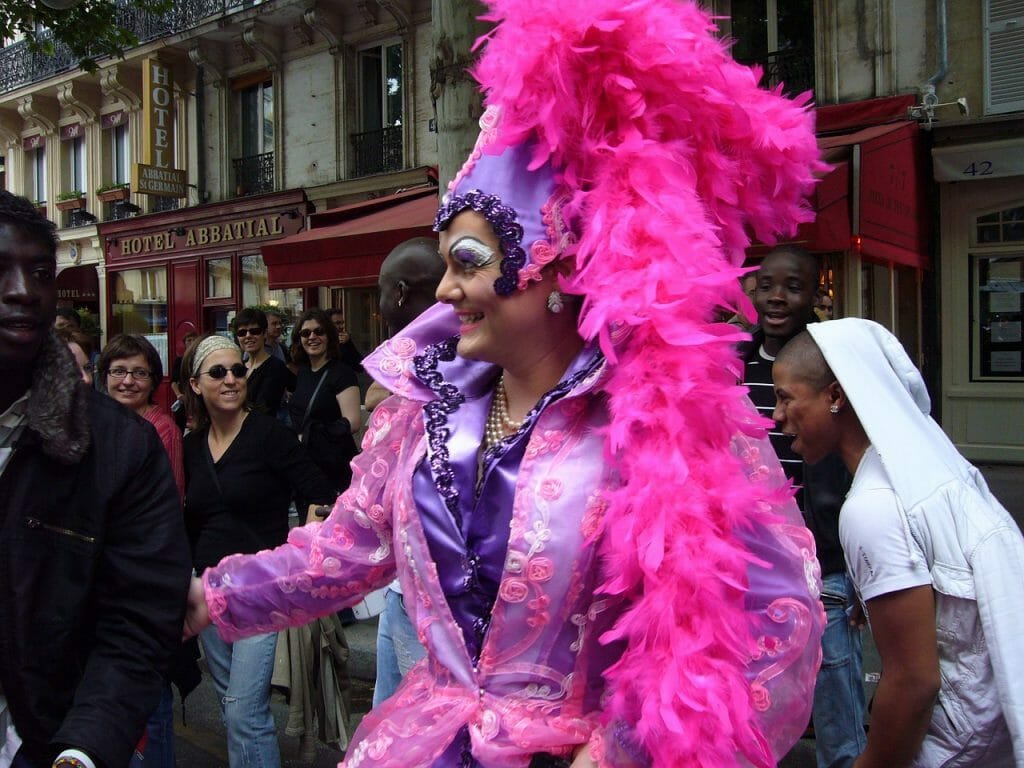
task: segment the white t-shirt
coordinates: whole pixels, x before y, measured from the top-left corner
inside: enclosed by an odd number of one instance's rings
[[[904,516],[900,511],[900,503],[885,472],[879,456],[872,445],[864,455],[857,469],[849,492],[840,513],[839,532],[849,571],[863,602],[882,595],[909,588],[931,584],[932,580],[927,563],[920,551],[912,553],[909,532],[905,530]]]

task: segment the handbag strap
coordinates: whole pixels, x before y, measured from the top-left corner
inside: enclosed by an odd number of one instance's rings
[[[310,417],[312,409],[318,394],[327,376],[327,369],[330,364],[328,362],[324,367],[319,380],[310,398],[297,433],[301,436],[305,428]]]

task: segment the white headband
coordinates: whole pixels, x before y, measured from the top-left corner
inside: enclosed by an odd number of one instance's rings
[[[225,337],[218,335],[212,335],[202,340],[198,345],[193,362],[192,371],[192,377],[197,376],[204,361],[212,352],[223,349],[229,349],[238,352],[241,356],[241,351],[237,344]]]

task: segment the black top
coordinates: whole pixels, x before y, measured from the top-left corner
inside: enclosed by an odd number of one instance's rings
[[[294,387],[295,377],[285,364],[274,356],[271,356],[247,376],[247,401],[254,411],[271,415],[275,415],[280,408],[285,389]]]
[[[186,478],[185,515],[196,569],[200,571],[216,564],[227,554],[250,553],[277,546],[285,541],[288,530],[288,507],[293,493],[310,499],[310,503],[329,504],[335,500],[335,492],[292,432],[273,417],[251,412],[246,418],[237,436],[218,461],[214,463],[208,447],[208,427],[189,433],[184,440],[184,459]],[[216,472],[217,482],[212,478],[211,465]]]
[[[769,438],[786,474],[797,488],[796,501],[802,512],[806,524],[814,536],[822,576],[844,571],[846,566],[838,531],[839,513],[853,479],[837,454],[830,454],[815,465],[806,464],[792,449],[793,437],[785,435],[778,429],[769,430]],[[763,332],[756,328],[753,343],[742,351],[745,361],[744,384],[748,386],[750,399],[763,417],[771,418],[776,402],[771,373],[774,359],[766,357],[763,351]]]
[[[362,362],[364,355],[358,350],[351,338],[340,346],[340,350],[339,359],[357,373],[362,370]]]
[[[351,368],[339,359],[333,359],[314,373],[308,365],[301,366],[297,374],[294,393],[288,405],[292,425],[297,432],[301,432],[303,418],[310,400],[322,375],[327,377],[317,393],[316,401],[310,412],[310,421],[328,424],[336,421],[342,417],[336,396],[347,388],[359,386],[356,376]]]

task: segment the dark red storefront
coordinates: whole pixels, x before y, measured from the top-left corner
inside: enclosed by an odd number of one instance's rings
[[[99,231],[104,243],[107,288],[106,325],[108,338],[120,333],[144,334],[160,352],[167,370],[175,357],[183,353],[183,338],[187,332],[225,332],[234,313],[245,306],[274,304],[259,246],[300,232],[312,207],[301,189],[239,199],[99,224]],[[166,379],[160,388],[160,398],[166,403],[169,386]]]

